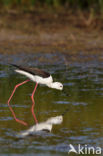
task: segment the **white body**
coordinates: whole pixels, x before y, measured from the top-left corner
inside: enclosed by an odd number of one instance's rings
[[[26,76],[33,81],[38,83],[39,84],[48,84],[53,82],[52,76],[50,75],[51,76],[47,78],[43,78],[39,76],[35,75],[33,75],[25,71],[24,71],[17,69],[15,71],[21,74]]]
[[[39,84],[43,84],[48,86],[48,87],[56,89],[61,90],[63,89],[63,85],[59,82],[53,82],[53,79],[51,75],[49,77],[45,78],[42,77],[37,75],[33,75],[28,72],[18,69],[15,70],[15,71],[23,75],[24,75],[33,81]]]
[[[33,135],[34,132],[46,130],[51,132],[53,124],[61,124],[63,120],[63,117],[61,116],[55,116],[57,117],[52,117],[47,120],[47,121],[40,123],[37,124],[33,126],[29,129],[25,131],[20,133],[18,136],[19,137],[24,137],[29,135]]]

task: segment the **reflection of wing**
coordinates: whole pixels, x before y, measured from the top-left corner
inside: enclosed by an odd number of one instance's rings
[[[77,153],[77,152],[71,143],[70,145],[69,145],[71,149],[70,149],[68,153],[72,152]]]

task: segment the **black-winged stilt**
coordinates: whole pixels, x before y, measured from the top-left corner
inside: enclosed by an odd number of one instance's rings
[[[27,68],[13,64],[10,65],[12,65],[18,69],[15,69],[16,72],[26,76],[28,79],[25,81],[16,85],[14,88],[14,89],[9,99],[8,100],[8,105],[12,113],[15,120],[20,123],[24,125],[27,125],[27,123],[23,121],[18,119],[17,117],[16,119],[16,116],[12,108],[9,103],[10,103],[10,101],[15,92],[18,87],[30,81],[31,80],[35,82],[36,82],[35,88],[34,89],[32,93],[31,100],[32,98],[32,109],[31,107],[32,114],[37,125],[38,122],[35,115],[34,110],[34,104],[35,106],[34,98],[33,98],[38,85],[39,84],[43,84],[51,88],[57,89],[59,90],[63,90],[63,84],[59,82],[53,82],[53,78],[52,77],[49,73],[44,71],[37,68]]]

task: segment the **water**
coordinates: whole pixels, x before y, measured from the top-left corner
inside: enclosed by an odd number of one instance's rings
[[[25,80],[25,77],[14,72],[10,66],[5,63],[7,58],[7,57],[1,62],[0,69],[0,155],[18,155],[22,156],[27,155],[33,156],[34,155],[41,156],[45,154],[45,156],[53,155],[58,156],[63,156],[68,155],[69,145],[70,144],[74,145],[76,148],[78,144],[92,146],[96,147],[98,146],[103,147],[103,69],[103,65],[100,61],[96,61],[81,63],[77,62],[69,64],[69,67],[67,66],[60,60],[59,65],[55,62],[54,64],[45,63],[41,65],[42,63],[36,61],[36,65],[33,60],[29,61],[31,66],[38,66],[41,68],[46,68],[46,70],[51,72],[53,76],[55,81],[59,81],[63,83],[65,92],[60,91],[56,90],[50,89],[44,86],[39,86],[35,95],[35,104],[36,102],[35,111],[36,115],[39,122],[45,121],[50,117],[59,115],[65,111],[69,106],[69,111],[64,115],[64,119],[62,125],[54,125],[53,128],[52,133],[45,132],[36,134],[32,137],[28,137],[23,139],[18,139],[13,135],[19,132],[28,128],[15,122],[7,105],[7,101],[15,85]],[[28,83],[18,88],[11,102],[10,103],[15,111],[17,117],[29,123],[29,127],[35,124],[31,112],[31,104],[32,104],[30,96],[32,92],[35,85],[33,82],[28,82]],[[16,56],[9,56],[9,58],[14,59],[15,62],[19,58],[15,55]]]

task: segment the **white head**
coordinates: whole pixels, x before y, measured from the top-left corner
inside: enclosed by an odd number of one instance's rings
[[[53,82],[49,84],[48,83],[48,87],[60,90],[63,90],[63,84],[59,82]]]
[[[61,116],[55,116],[57,117],[52,117],[46,121],[48,124],[61,124],[63,120],[63,117]]]

